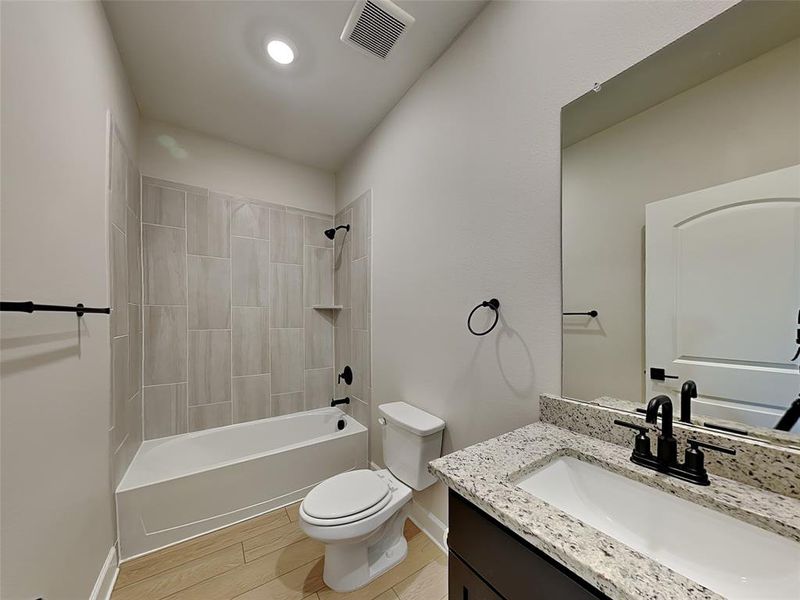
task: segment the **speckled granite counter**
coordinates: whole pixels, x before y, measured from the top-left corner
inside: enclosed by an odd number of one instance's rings
[[[617,599],[716,599],[720,596],[516,487],[515,482],[524,474],[539,468],[558,456],[573,456],[678,496],[796,540],[800,541],[800,501],[712,475],[712,486],[698,486],[639,467],[629,461],[630,449],[566,430],[549,424],[536,423],[445,456],[430,463],[429,470],[451,488],[545,553],[612,598]]]

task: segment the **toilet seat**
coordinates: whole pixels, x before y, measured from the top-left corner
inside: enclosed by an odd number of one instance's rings
[[[311,524],[321,526],[332,526],[353,523],[373,515],[383,509],[392,499],[391,491],[385,480],[370,470],[362,469],[339,474],[317,485],[304,499],[301,507],[305,518]]]

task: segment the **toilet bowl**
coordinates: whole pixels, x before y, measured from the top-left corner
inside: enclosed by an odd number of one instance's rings
[[[403,560],[407,554],[407,545],[403,532],[413,489],[423,490],[435,481],[427,471],[427,463],[440,455],[442,432],[445,424],[441,419],[402,402],[380,405],[384,455],[388,469],[373,471],[365,469],[346,472],[327,479],[311,490],[301,504],[299,514],[300,527],[309,537],[326,544],[323,578],[328,587],[338,592],[349,592],[364,586]]]

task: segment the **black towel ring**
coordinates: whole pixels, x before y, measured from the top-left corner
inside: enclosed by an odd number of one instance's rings
[[[493,330],[497,323],[499,318],[499,310],[500,303],[495,297],[487,301],[484,301],[471,310],[467,320],[467,325],[468,329],[473,335],[480,336],[486,335]],[[477,332],[471,328],[471,319],[473,315],[478,309],[484,307],[491,308],[495,313],[494,323],[484,332]]]

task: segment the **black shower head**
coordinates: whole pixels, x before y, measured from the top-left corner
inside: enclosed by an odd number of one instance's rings
[[[324,233],[326,237],[332,240],[335,238],[336,232],[339,229],[344,229],[349,232],[351,226],[348,224],[346,225],[341,225],[335,228],[325,230]]]

